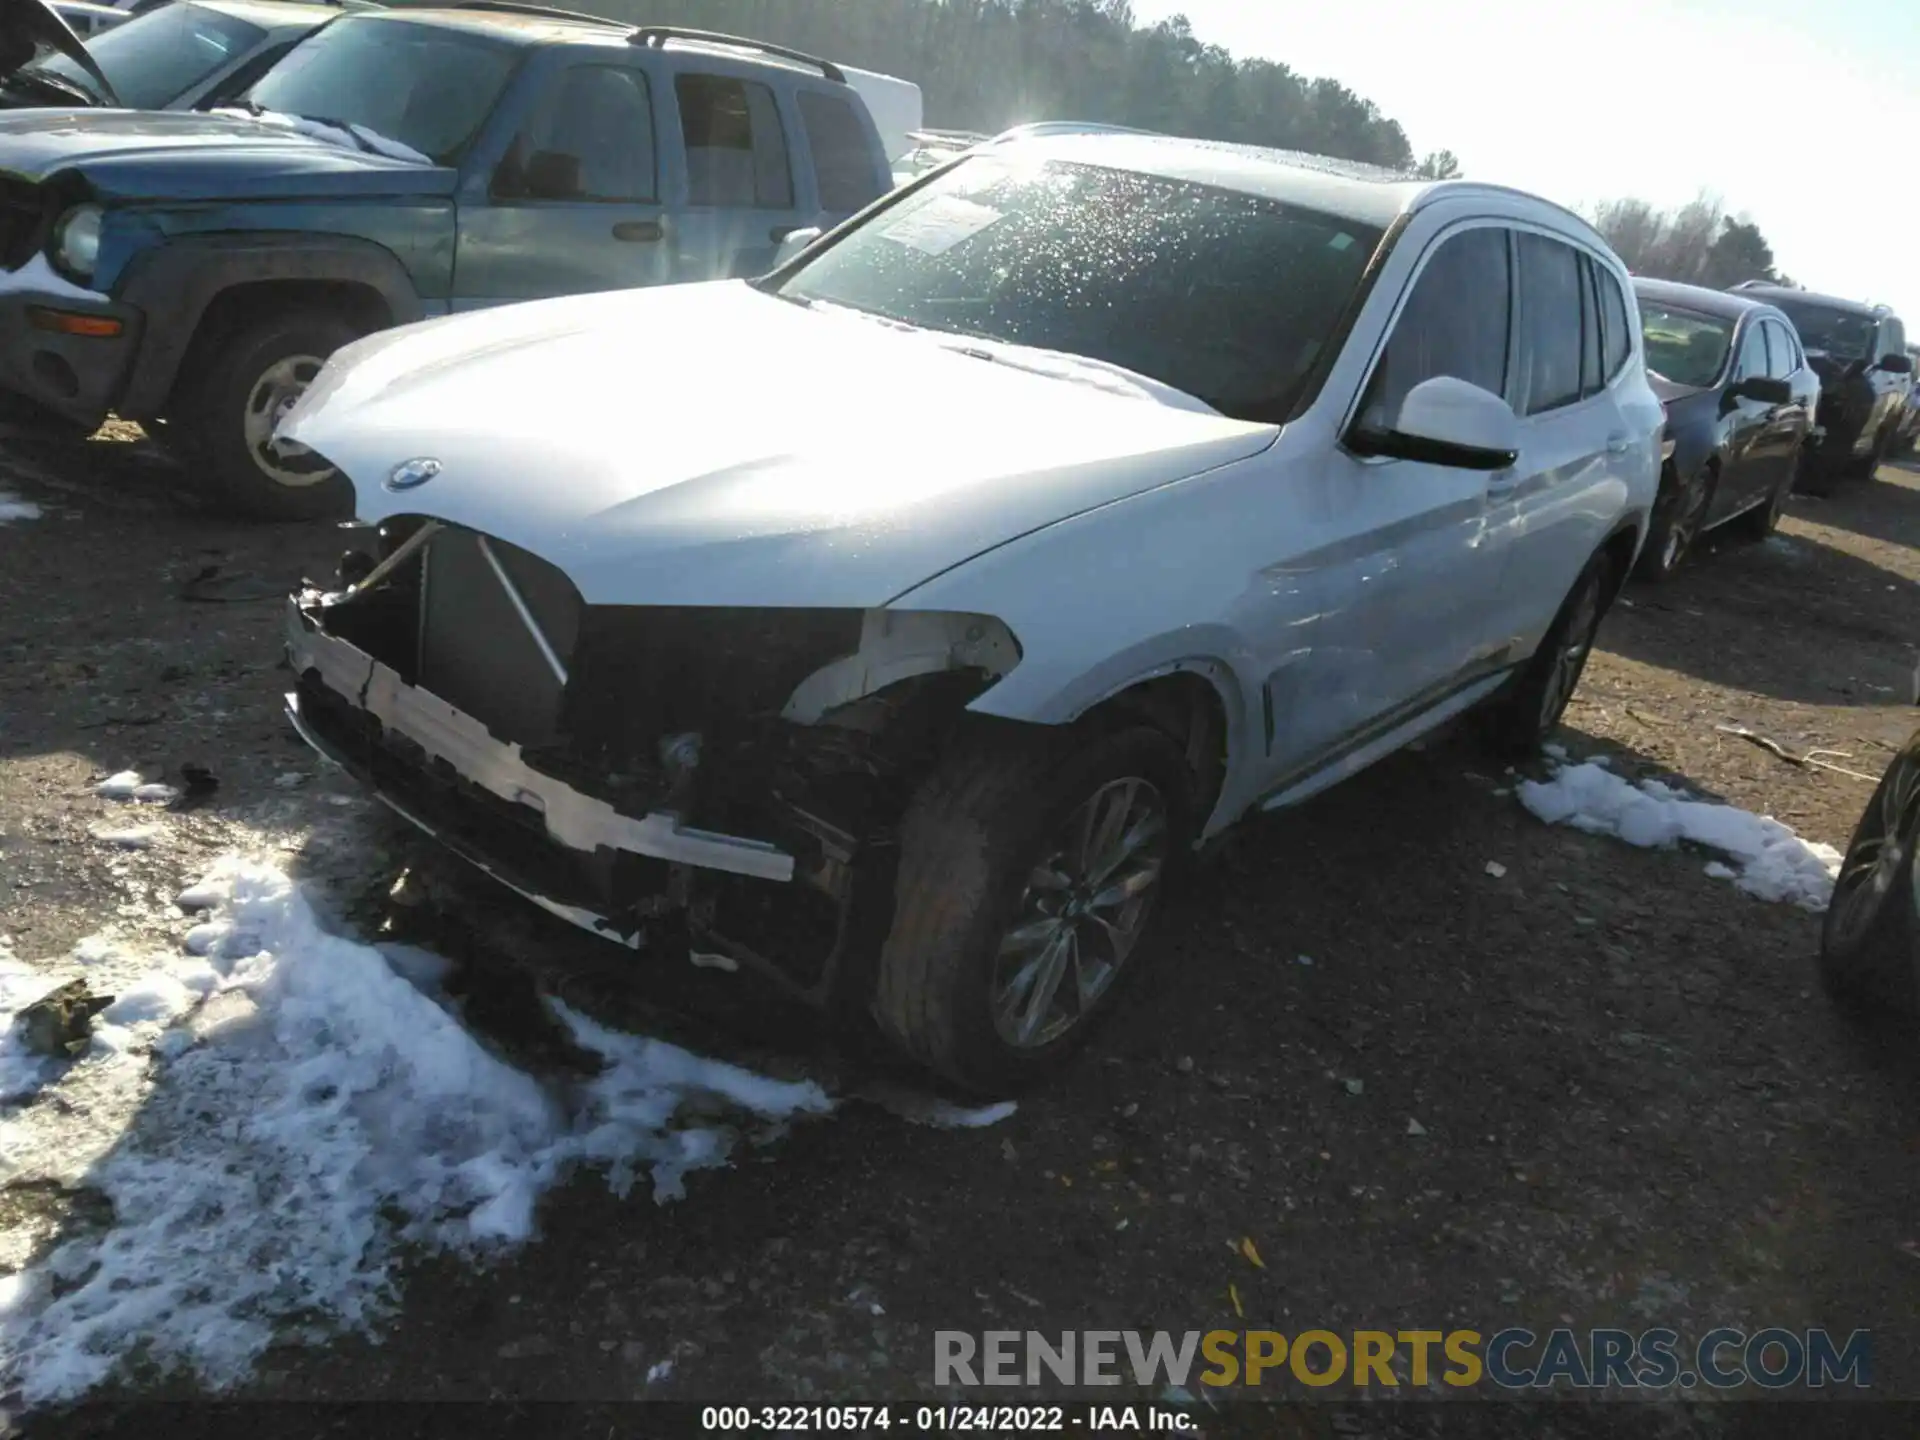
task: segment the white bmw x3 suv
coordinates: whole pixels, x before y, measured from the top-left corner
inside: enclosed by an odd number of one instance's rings
[[[290,599],[291,716],[306,738],[442,842],[531,899],[612,941],[664,955],[722,956],[824,1006],[848,1006],[931,1071],[977,1091],[1020,1087],[1074,1046],[1139,958],[1162,882],[1194,848],[1248,814],[1311,795],[1473,706],[1501,745],[1525,750],[1555,726],[1645,531],[1661,462],[1662,410],[1645,377],[1637,309],[1625,269],[1590,226],[1553,203],[1484,184],[1422,181],[1309,157],[1135,134],[1050,134],[979,149],[893,193],[765,278],[535,302],[383,332],[340,351],[279,430],[345,472],[379,543],[343,556],[340,587]]]

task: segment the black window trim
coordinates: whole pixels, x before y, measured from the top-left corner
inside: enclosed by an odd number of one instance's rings
[[[1635,329],[1630,318],[1638,311],[1638,298],[1629,285],[1623,285],[1618,275],[1593,252],[1582,249],[1592,269],[1600,318],[1602,350],[1602,389],[1610,389],[1632,365],[1635,354]],[[1621,315],[1627,318],[1625,358],[1611,369],[1607,369],[1607,356],[1610,345],[1611,333],[1603,298],[1597,292],[1602,282],[1609,284],[1621,303]]]

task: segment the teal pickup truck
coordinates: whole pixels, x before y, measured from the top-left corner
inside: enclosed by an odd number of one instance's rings
[[[369,331],[462,310],[534,298],[762,273],[790,232],[834,225],[885,193],[892,182],[884,148],[868,110],[837,65],[771,45],[677,28],[632,26],[500,0],[472,0],[458,7],[352,11],[327,22],[278,61],[233,106],[207,113],[102,109],[20,109],[0,114],[0,411],[90,430],[110,412],[140,422],[216,489],[225,508],[265,519],[317,518],[341,513],[349,488],[314,456],[275,440],[274,428],[333,350]],[[24,50],[73,52],[79,43],[37,0],[0,0],[0,20],[44,15],[36,46],[0,47],[0,71]]]

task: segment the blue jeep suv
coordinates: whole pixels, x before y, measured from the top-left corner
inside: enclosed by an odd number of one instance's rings
[[[892,183],[882,143],[866,107],[833,63],[747,40],[673,28],[633,26],[494,0],[456,7],[346,13],[322,26],[270,69],[234,107],[208,113],[36,109],[0,114],[0,401],[89,430],[111,412],[142,423],[212,485],[227,508],[262,518],[317,518],[341,513],[350,490],[319,458],[275,440],[275,427],[334,349],[372,330],[466,309],[547,296],[758,274],[791,231],[835,224],[882,195]]]

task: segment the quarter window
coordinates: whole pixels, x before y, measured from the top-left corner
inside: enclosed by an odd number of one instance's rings
[[[1590,257],[1582,255],[1579,260],[1582,277],[1582,364],[1581,393],[1583,397],[1597,394],[1604,386],[1599,307],[1596,289],[1596,269]]]
[[[877,197],[881,189],[872,148],[852,106],[842,98],[802,89],[798,94],[798,106],[817,181],[820,206],[828,212],[851,213]]]
[[[1361,409],[1361,427],[1378,430],[1393,428],[1408,391],[1421,382],[1439,376],[1455,376],[1501,396],[1506,390],[1511,294],[1509,236],[1503,228],[1483,227],[1466,230],[1443,240],[1417,278],[1384,349]]]
[[[645,76],[637,71],[602,65],[583,65],[562,72],[503,159],[492,188],[498,198],[559,201],[648,202],[656,198],[656,158],[650,99]]]
[[[794,202],[787,143],[772,91],[764,84],[688,72],[676,77],[675,87],[686,146],[691,205],[746,209],[790,209]]]
[[[1611,272],[1596,264],[1594,272],[1599,284],[1605,333],[1606,375],[1610,380],[1630,358],[1632,351],[1632,323],[1624,296],[1618,281]]]
[[[1532,416],[1576,401],[1581,393],[1583,303],[1580,255],[1572,247],[1544,236],[1523,232],[1516,234],[1521,302],[1521,365],[1525,383],[1524,413]]]

